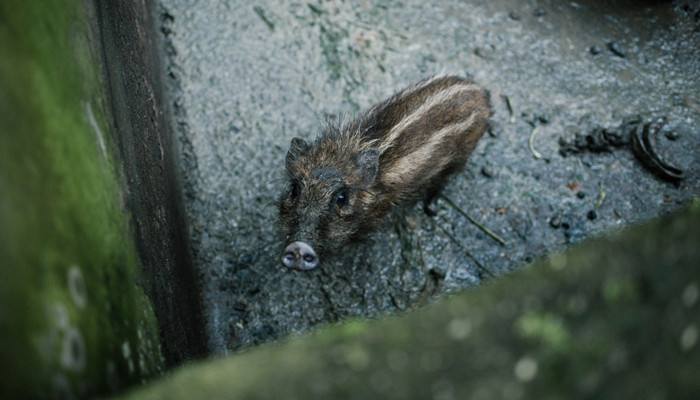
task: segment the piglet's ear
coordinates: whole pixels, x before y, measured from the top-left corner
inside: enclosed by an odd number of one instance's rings
[[[367,148],[359,153],[356,163],[359,170],[359,174],[362,182],[365,188],[371,186],[375,179],[378,171],[379,164],[378,160],[379,154],[379,150],[375,148]]]
[[[310,146],[307,142],[300,138],[297,137],[292,139],[290,147],[286,157],[285,165],[287,170],[291,169],[294,163],[297,158],[308,150]]]

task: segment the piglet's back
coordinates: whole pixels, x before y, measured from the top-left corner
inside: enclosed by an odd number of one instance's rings
[[[448,175],[461,168],[486,129],[491,112],[489,96],[487,91],[469,79],[453,76],[437,76],[422,81],[400,92],[371,108],[358,123],[358,131],[364,132],[363,139],[379,150],[379,172],[371,191],[380,203],[398,203],[408,200],[429,200],[436,195]],[[384,208],[384,204],[378,204],[379,208]]]

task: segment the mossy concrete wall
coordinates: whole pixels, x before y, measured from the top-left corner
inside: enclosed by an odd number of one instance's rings
[[[149,2],[57,0],[6,0],[0,3],[0,366],[0,398],[81,398],[117,390],[157,374],[169,366],[201,354],[197,298],[189,265],[186,242],[179,225],[178,190],[172,167],[172,149],[165,123],[168,113],[161,103],[159,66]]]
[[[700,363],[700,271],[697,264],[700,257],[700,203],[689,210],[623,233],[590,242],[518,272],[400,318],[368,322],[349,322],[279,345],[269,345],[234,356],[187,366],[165,379],[119,398],[126,400],[171,399],[577,399],[696,399],[700,393],[699,367]]]

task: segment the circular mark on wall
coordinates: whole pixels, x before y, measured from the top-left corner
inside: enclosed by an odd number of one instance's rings
[[[78,307],[83,308],[86,306],[87,300],[87,295],[85,282],[81,270],[76,266],[74,265],[69,268],[67,277],[68,279],[68,288],[71,296],[74,302]]]
[[[84,338],[78,329],[72,326],[66,330],[63,339],[61,354],[61,364],[64,368],[72,370],[81,371],[85,368],[86,360],[86,348]]]

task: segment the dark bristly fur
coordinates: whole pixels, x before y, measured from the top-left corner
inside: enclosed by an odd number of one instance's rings
[[[417,83],[374,106],[354,120],[337,126],[329,125],[311,145],[300,138],[293,139],[286,160],[286,171],[290,182],[289,189],[281,196],[280,205],[279,228],[287,246],[282,256],[283,266],[299,269],[313,269],[318,263],[318,254],[339,250],[345,243],[362,239],[381,222],[382,217],[396,204],[420,200],[430,202],[439,192],[448,176],[461,168],[485,130],[491,113],[488,92],[468,79],[454,76],[436,76]]]

